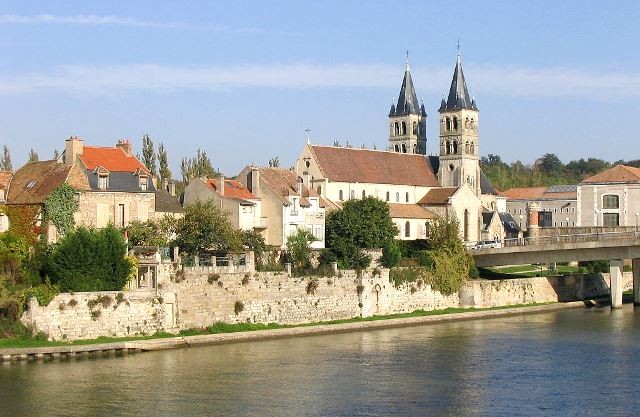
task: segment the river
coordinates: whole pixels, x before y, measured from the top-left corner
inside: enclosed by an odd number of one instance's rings
[[[624,309],[593,308],[342,334],[304,337],[154,352],[118,357],[37,363],[0,363],[0,415],[6,416],[474,416],[632,416],[640,413],[640,360],[640,309],[625,305]]]

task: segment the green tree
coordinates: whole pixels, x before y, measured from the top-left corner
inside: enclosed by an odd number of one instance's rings
[[[302,229],[298,229],[296,233],[287,237],[287,247],[293,267],[299,269],[305,269],[310,267],[311,243],[316,239],[309,231]]]
[[[254,230],[246,230],[241,232],[241,238],[243,246],[249,250],[253,251],[256,261],[258,264],[262,262],[265,251],[266,253],[267,246],[265,240],[262,235],[258,232]]]
[[[143,164],[147,167],[153,176],[157,176],[156,167],[156,156],[153,143],[150,138],[148,134],[144,134],[142,140],[142,160]]]
[[[8,147],[7,145],[3,145],[3,154],[1,159],[0,157],[0,170],[5,171],[13,171],[10,152]]]
[[[204,150],[198,149],[195,157],[191,158],[183,158],[181,164],[181,171],[184,183],[188,184],[190,178],[196,178],[205,176],[210,177],[216,177],[217,175],[209,158]]]
[[[32,148],[29,153],[27,163],[39,162],[39,157],[36,151]]]
[[[242,247],[242,240],[240,232],[234,229],[229,218],[227,213],[210,202],[196,202],[185,207],[184,217],[177,221],[175,242],[182,252],[192,255],[196,255],[206,251],[213,251],[224,254],[235,251],[239,251]]]
[[[49,259],[49,268],[51,275],[51,283],[59,285],[62,291],[118,291],[123,289],[134,271],[133,262],[127,256],[127,247],[123,236],[112,224],[99,230],[81,227],[69,232],[54,246]]]
[[[164,143],[160,143],[158,149],[159,174],[161,180],[166,180],[171,181],[171,172],[169,168],[168,157],[167,152],[163,144]]]
[[[173,217],[166,216],[157,220],[148,220],[144,222],[136,221],[130,222],[125,228],[127,235],[129,247],[138,246],[169,246],[172,234],[175,230],[177,222]]]
[[[280,164],[279,157],[277,156],[275,157],[270,159],[268,163],[269,167],[276,168],[280,166]]]

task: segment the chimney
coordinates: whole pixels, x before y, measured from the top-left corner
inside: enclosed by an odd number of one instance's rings
[[[161,188],[166,191],[168,191],[168,180],[165,178],[163,178],[161,182]]]
[[[170,181],[168,190],[170,195],[174,197],[176,196],[176,186],[175,181]]]
[[[249,179],[247,182],[248,186],[250,187],[249,191],[257,197],[258,197],[259,186],[260,180],[260,174],[259,170],[255,169],[252,169],[249,175]]]
[[[220,174],[217,179],[217,189],[218,193],[222,196],[224,196],[225,192],[225,179],[224,175]]]
[[[83,140],[75,136],[73,136],[66,140],[65,145],[65,155],[64,159],[65,165],[69,166],[73,165],[75,161],[77,156],[83,154],[83,149],[84,147]]]
[[[122,139],[117,141],[116,147],[122,149],[127,156],[132,156],[132,147],[131,142],[127,139]]]

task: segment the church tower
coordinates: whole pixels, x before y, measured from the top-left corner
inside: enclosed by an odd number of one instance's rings
[[[479,146],[478,133],[478,110],[475,100],[470,98],[462,68],[459,50],[449,93],[445,102],[444,96],[439,109],[440,117],[440,148],[438,177],[441,185],[445,187],[457,187],[466,182],[477,195],[481,194],[480,187]]]
[[[392,104],[389,116],[389,143],[388,150],[400,153],[417,154],[426,155],[426,122],[427,116],[423,104],[419,105],[416,95],[407,58],[407,63],[403,81],[399,96],[396,105]]]

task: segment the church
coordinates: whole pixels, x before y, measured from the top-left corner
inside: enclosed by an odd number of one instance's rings
[[[466,243],[484,240],[499,240],[517,236],[519,230],[514,230],[515,223],[506,210],[506,198],[493,188],[479,167],[479,112],[475,99],[470,97],[458,53],[448,96],[442,99],[439,109],[439,138],[438,155],[427,155],[426,114],[424,104],[418,102],[408,63],[406,67],[397,103],[391,105],[389,116],[389,138],[387,151],[316,145],[307,143],[296,163],[296,171],[305,185],[338,207],[346,200],[373,196],[388,203],[391,216],[399,231],[398,239],[409,240],[428,238],[430,221],[443,216],[456,218],[459,222],[461,237]]]

